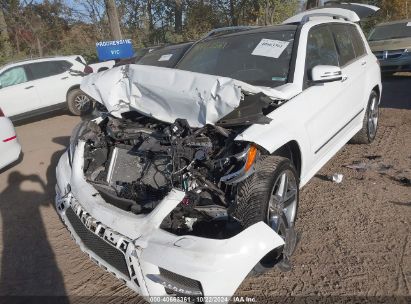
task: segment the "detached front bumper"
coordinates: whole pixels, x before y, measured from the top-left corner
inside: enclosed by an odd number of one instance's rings
[[[156,297],[175,295],[180,296],[202,297],[217,296],[230,298],[244,279],[259,260],[272,250],[285,244],[283,239],[265,224],[261,221],[229,239],[219,240],[190,236],[178,236],[167,232],[159,228],[162,221],[167,214],[176,207],[184,196],[183,192],[174,189],[150,214],[143,216],[134,215],[111,206],[104,202],[80,174],[83,160],[80,153],[76,153],[73,163],[73,169],[69,166],[67,153],[62,156],[57,168],[56,204],[59,214],[79,246],[92,260],[124,282],[128,287],[145,297],[151,302],[158,301]],[[203,298],[204,303],[213,301]],[[82,150],[81,143],[77,150]]]

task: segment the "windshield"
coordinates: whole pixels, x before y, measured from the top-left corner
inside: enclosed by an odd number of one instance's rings
[[[278,31],[234,34],[229,36],[210,38],[196,44],[183,58],[176,67],[183,70],[233,78],[253,85],[275,87],[286,83],[288,78],[290,64],[295,32],[293,29],[288,31]]]
[[[369,41],[387,40],[392,39],[407,38],[411,38],[411,23],[397,23],[399,24],[394,24],[381,26],[377,26],[371,33],[369,37]]]

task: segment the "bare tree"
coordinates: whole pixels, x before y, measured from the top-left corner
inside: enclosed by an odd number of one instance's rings
[[[181,33],[182,31],[182,21],[183,11],[182,4],[182,0],[175,0],[175,30],[177,33]]]
[[[122,39],[122,35],[121,33],[118,15],[116,6],[114,0],[105,0],[105,2],[106,10],[109,22],[112,39],[117,40],[118,40]]]
[[[0,45],[1,49],[4,53],[4,55],[9,56],[11,55],[12,51],[7,28],[8,29],[6,21],[4,15],[3,10],[0,6]]]

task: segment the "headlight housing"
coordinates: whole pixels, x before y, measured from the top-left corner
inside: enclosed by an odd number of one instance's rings
[[[246,179],[255,172],[254,164],[259,152],[257,147],[253,144],[250,144],[246,150],[234,156],[236,159],[244,161],[244,165],[241,169],[237,171],[221,177],[220,181],[226,183],[224,184],[230,185],[238,183]]]

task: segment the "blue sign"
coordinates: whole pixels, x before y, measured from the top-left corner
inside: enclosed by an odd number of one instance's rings
[[[131,39],[124,39],[126,40],[109,41],[97,42],[96,45],[97,54],[100,61],[104,61],[118,59],[123,59],[132,57],[134,53]]]

